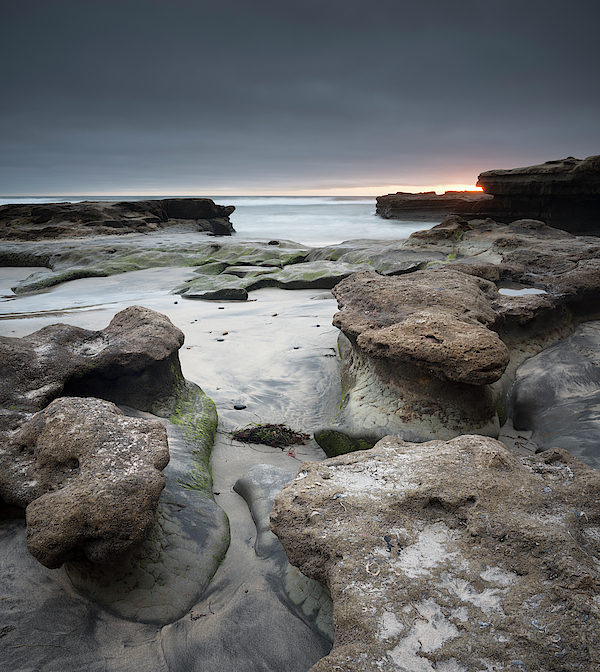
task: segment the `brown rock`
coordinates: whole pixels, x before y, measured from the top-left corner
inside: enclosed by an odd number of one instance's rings
[[[439,221],[448,214],[458,214],[468,219],[479,218],[491,218],[499,222],[508,223],[518,219],[531,219],[540,220],[551,226],[581,235],[600,235],[600,156],[591,156],[582,160],[571,157],[522,168],[488,170],[479,175],[477,185],[483,188],[483,192],[447,192],[441,196],[431,192],[413,194],[403,193],[391,194],[377,198],[376,214],[384,218]]]
[[[0,336],[0,400],[3,410],[0,420],[0,430],[14,429],[32,413],[40,410],[61,394],[75,396],[93,396],[131,405],[142,410],[157,412],[168,403],[182,377],[177,353],[183,343],[184,335],[167,317],[147,308],[132,306],[117,314],[105,330],[91,331],[63,324],[51,325],[21,339]]]
[[[44,410],[36,414],[10,437],[5,449],[11,458],[8,473],[4,476],[3,500],[26,508],[28,550],[49,569],[58,567],[68,560],[86,559],[100,563],[108,562],[141,543],[152,525],[159,496],[166,483],[162,472],[169,460],[166,431],[161,423],[157,421],[126,417],[114,404],[97,399],[64,397],[54,401]]]
[[[508,351],[497,335],[485,327],[498,318],[490,303],[497,290],[494,284],[483,279],[455,271],[442,270],[420,271],[397,277],[384,277],[369,271],[361,272],[338,284],[333,292],[341,309],[334,317],[333,323],[369,355],[405,362],[424,369],[440,378],[477,385],[487,384],[498,380],[509,361]]]
[[[292,564],[330,589],[334,605],[334,646],[332,652],[312,667],[310,672],[404,670],[422,672],[521,668],[535,670],[596,669],[600,628],[598,593],[600,582],[600,472],[584,465],[565,451],[554,450],[535,457],[518,457],[496,440],[479,436],[462,436],[448,442],[408,443],[386,436],[373,449],[316,463],[306,462],[294,480],[275,497],[270,526],[281,541]]]

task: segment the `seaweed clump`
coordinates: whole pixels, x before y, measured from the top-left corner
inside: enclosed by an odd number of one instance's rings
[[[254,424],[242,429],[230,433],[235,440],[246,443],[253,443],[282,448],[298,444],[303,444],[311,438],[308,434],[296,431],[283,424]]]

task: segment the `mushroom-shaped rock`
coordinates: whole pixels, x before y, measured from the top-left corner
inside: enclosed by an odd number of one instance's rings
[[[87,559],[99,563],[111,561],[143,541],[153,523],[159,497],[166,483],[162,471],[169,461],[166,432],[159,421],[127,417],[114,404],[99,399],[64,397],[54,401],[44,410],[36,414],[8,440],[5,457],[10,456],[11,467],[3,481],[2,496],[6,502],[26,507],[28,549],[41,563],[50,568],[60,567],[67,560]]]

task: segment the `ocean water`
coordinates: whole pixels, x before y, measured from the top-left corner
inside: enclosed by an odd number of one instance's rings
[[[419,221],[385,220],[375,214],[376,203],[375,198],[354,197],[293,197],[271,196],[209,196],[218,204],[235,206],[236,211],[229,217],[236,231],[235,237],[244,240],[285,239],[312,246],[323,246],[356,239],[390,240],[407,238],[414,231],[430,228],[433,223]],[[84,196],[74,197],[62,196],[58,197],[0,198],[0,204],[16,203],[80,202],[85,200],[106,201],[149,200],[152,196]]]

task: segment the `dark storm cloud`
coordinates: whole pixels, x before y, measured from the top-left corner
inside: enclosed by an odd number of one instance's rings
[[[473,182],[479,170],[538,162],[568,155],[585,156],[600,152],[600,89],[597,85],[600,6],[592,0],[541,3],[536,0],[472,1],[304,0],[300,2],[257,0],[221,0],[217,3],[143,0],[30,1],[2,3],[0,138],[0,193],[105,192],[123,190],[249,191],[401,183]]]

